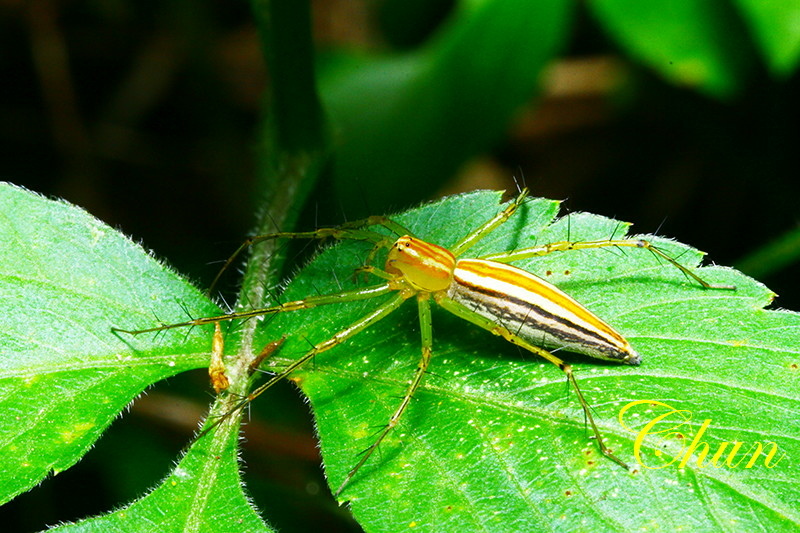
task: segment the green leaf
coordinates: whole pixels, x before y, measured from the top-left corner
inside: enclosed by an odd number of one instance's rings
[[[517,264],[557,284],[625,335],[644,359],[640,367],[622,367],[564,353],[595,411],[597,422],[616,454],[633,465],[636,434],[619,424],[619,411],[632,401],[653,400],[693,413],[693,419],[675,430],[684,439],[646,437],[640,447],[644,465],[631,474],[600,455],[585,426],[580,407],[558,369],[438,309],[434,314],[434,358],[421,389],[397,426],[341,495],[367,531],[426,530],[630,530],[644,528],[664,530],[787,529],[800,526],[796,502],[800,496],[797,467],[800,399],[799,315],[790,312],[763,310],[774,295],[762,285],[728,268],[704,267],[697,272],[710,282],[736,284],[736,291],[704,290],[644,249],[601,249],[556,253]],[[399,403],[420,356],[419,326],[414,303],[407,303],[392,315],[342,345],[320,355],[294,379],[312,400],[326,469],[332,487],[337,488]],[[471,256],[567,239],[592,240],[620,236],[628,226],[596,215],[576,214],[553,221],[558,203],[533,199],[511,220],[467,253]],[[261,333],[261,343],[288,333],[289,340],[272,363],[276,369],[358,319],[381,302],[370,300],[280,314]],[[496,193],[483,192],[453,197],[395,217],[424,239],[448,246],[500,210]],[[291,300],[353,287],[352,270],[362,264],[370,245],[350,241],[323,251],[292,283],[282,298]],[[776,442],[779,451],[774,468],[765,468],[763,454],[753,468],[698,467],[696,457],[682,469],[674,464],[655,470],[682,452],[706,418],[712,420],[701,439],[711,446],[710,459],[721,442],[744,441],[743,455],[754,442]],[[703,255],[674,241],[653,238],[659,247],[693,267]],[[638,432],[658,411],[647,406],[629,411],[624,423]]]
[[[228,440],[205,438],[199,440],[165,480],[151,493],[130,505],[106,515],[55,528],[54,531],[71,532],[150,531],[148,524],[157,524],[157,531],[164,532],[273,531],[266,526],[242,491],[239,477],[237,453],[237,431],[227,432]],[[238,423],[238,419],[231,422]]]
[[[692,0],[664,0],[657,2],[633,2],[625,0],[592,0],[589,4],[598,20],[613,38],[632,55],[652,67],[674,83],[695,87],[714,96],[730,96],[738,89],[742,81],[744,65],[748,56],[747,49],[741,45],[741,32],[730,12],[726,3],[715,0],[699,2]]]
[[[559,370],[444,312],[434,312],[434,360],[420,390],[399,424],[342,493],[365,530],[512,530],[751,529],[786,530],[800,526],[798,472],[800,356],[797,346],[800,318],[793,312],[764,310],[773,296],[765,287],[728,268],[704,267],[697,272],[711,282],[736,284],[736,292],[703,290],[645,250],[600,249],[559,253],[520,262],[520,266],[557,284],[624,334],[644,359],[640,367],[623,367],[566,354],[596,414],[595,419],[617,455],[635,465],[636,433],[660,412],[645,404],[618,421],[620,410],[633,401],[661,402],[694,415],[688,424],[672,419],[638,444],[643,464],[632,474],[600,456],[583,423],[581,411]],[[3,248],[0,292],[10,313],[3,315],[1,410],[15,425],[2,427],[3,475],[0,479],[6,498],[32,484],[24,468],[43,476],[53,467],[68,467],[131,398],[159,376],[207,364],[210,327],[121,339],[110,334],[110,326],[141,327],[192,316],[219,312],[200,294],[131,243],[78,209],[6,185],[1,187]],[[310,397],[317,419],[326,472],[336,488],[396,407],[419,358],[419,327],[414,304],[408,303],[397,312],[347,342],[317,356],[312,364],[292,377]],[[83,529],[142,529],[142,524],[163,523],[166,529],[218,530],[232,524],[244,530],[264,529],[241,492],[236,473],[234,420],[198,441],[171,476],[154,492],[121,511],[69,527]],[[513,218],[468,252],[477,255],[567,239],[604,239],[623,234],[627,225],[592,215],[578,214],[555,220],[558,203],[540,199],[528,201]],[[348,325],[381,302],[368,300],[281,314],[259,326],[259,343],[289,335],[286,345],[269,362],[276,370]],[[396,217],[422,238],[447,246],[499,211],[499,194],[484,192],[452,197]],[[296,299],[353,286],[352,273],[370,251],[369,244],[346,242],[324,251],[291,283],[282,299]],[[699,465],[696,457],[682,468],[670,463],[709,419],[701,439],[714,451],[724,442],[775,443],[779,452],[766,467],[763,454],[751,468]],[[697,265],[702,254],[670,240],[656,239],[658,246],[688,265]],[[92,422],[82,438],[64,438]],[[236,348],[236,335],[230,334],[228,350]],[[103,370],[106,380],[90,382]]]
[[[186,319],[186,313],[197,316],[216,313],[220,310],[188,283],[123,236],[74,206],[46,199],[8,184],[0,184],[0,304],[5,311],[0,315],[0,411],[5,422],[0,429],[0,504],[39,482],[51,473],[56,474],[75,464],[119,413],[148,385],[188,369],[208,366],[209,338],[202,332],[176,331],[155,339],[133,339],[112,334],[112,326],[124,327],[157,320],[172,321]]]
[[[509,0],[501,2],[461,0],[445,23],[423,46],[407,53],[375,57],[351,56],[327,63],[320,74],[320,92],[331,121],[336,147],[336,187],[343,211],[351,215],[362,212],[365,206],[410,205],[453,173],[469,158],[490,148],[507,128],[516,111],[534,95],[543,69],[562,45],[568,33],[572,4],[563,0]]]
[[[800,4],[793,0],[737,0],[737,4],[745,19],[750,26],[771,70],[778,75],[785,76],[791,73],[795,68],[800,57]]]
[[[800,228],[793,228],[738,261],[736,266],[743,272],[753,276],[763,277],[771,275],[782,270],[790,265],[800,261]]]

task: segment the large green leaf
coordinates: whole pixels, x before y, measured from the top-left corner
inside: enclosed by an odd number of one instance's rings
[[[447,21],[423,46],[407,53],[368,57],[353,55],[326,64],[320,75],[320,92],[331,121],[334,138],[338,197],[350,217],[363,210],[364,206],[409,205],[431,192],[468,159],[489,149],[506,130],[514,115],[534,94],[543,69],[562,45],[568,34],[572,3],[564,0],[507,0],[503,1],[463,0],[456,5]]]
[[[708,0],[701,2],[690,0],[664,0],[657,2],[633,2],[625,0],[591,0],[589,4],[598,20],[615,40],[633,56],[644,62],[675,83],[695,87],[714,96],[729,96],[739,88],[743,80],[743,67],[747,64],[748,50],[742,44],[741,31],[727,4],[719,0]]]
[[[123,236],[76,207],[49,200],[7,184],[0,184],[0,237],[0,296],[3,306],[0,354],[0,411],[4,422],[0,430],[0,452],[3,458],[0,482],[3,503],[51,474],[59,473],[79,460],[116,416],[148,385],[179,372],[208,365],[209,338],[202,332],[177,331],[155,338],[134,338],[112,334],[111,327],[133,322],[148,323],[158,318],[169,321],[185,319],[187,314],[198,316],[220,311],[189,284]],[[132,507],[75,527],[82,530],[139,530],[144,523],[159,523],[161,531],[221,530],[220,524],[241,522],[263,526],[240,491],[234,430],[213,441],[205,439],[187,456],[159,489]]]
[[[201,333],[174,332],[156,340],[150,339],[134,344],[111,333],[111,326],[127,320],[152,321],[157,318],[169,321],[184,318],[186,313],[198,315],[217,312],[217,308],[190,285],[117,232],[77,208],[43,198],[8,184],[0,184],[0,304],[5,311],[0,316],[0,409],[6,422],[0,430],[0,453],[4,458],[0,472],[0,503],[40,482],[49,473],[57,474],[76,462],[131,400],[152,383],[185,370],[206,365],[209,340]]]
[[[706,291],[645,250],[598,250],[560,253],[523,262],[519,265],[556,283],[626,335],[644,359],[640,367],[622,367],[564,354],[574,365],[601,428],[617,454],[634,465],[634,434],[619,424],[618,412],[632,400],[654,400],[694,413],[694,419],[679,430],[686,440],[646,438],[641,451],[648,468],[672,457],[707,417],[713,421],[702,437],[714,450],[722,441],[775,442],[786,457],[773,469],[763,467],[763,459],[753,468],[669,467],[628,472],[600,456],[586,429],[580,408],[559,370],[446,313],[434,313],[435,353],[428,376],[401,422],[342,494],[363,526],[370,531],[397,531],[413,527],[434,531],[490,529],[496,531],[552,529],[611,530],[692,528],[698,530],[798,527],[800,516],[794,504],[800,495],[797,472],[799,424],[794,414],[800,406],[797,338],[800,331],[800,317],[795,313],[763,310],[774,296],[763,286],[728,268],[704,267],[698,273],[713,282],[735,284],[737,291]],[[335,489],[396,408],[419,359],[420,343],[415,304],[410,304],[339,347],[316,357],[312,367],[294,376],[314,406],[327,473]],[[557,210],[556,202],[537,200],[527,203],[520,214],[469,252],[468,256],[566,239],[604,239],[624,233],[627,226],[598,216],[579,214],[550,223]],[[498,210],[496,193],[476,193],[448,199],[396,217],[421,237],[449,246]],[[379,304],[368,301],[302,311],[277,317],[263,332],[263,343],[282,332],[291,335],[275,364],[294,359]],[[351,287],[350,272],[361,263],[370,246],[348,242],[325,251],[296,278],[284,296],[287,300]],[[658,238],[658,245],[688,265],[697,265],[702,254],[677,243]],[[641,408],[630,411],[624,422],[638,431],[659,412]]]
[[[707,417],[711,421],[702,438],[714,449],[723,441],[776,442],[780,454],[767,469],[762,458],[754,467],[722,468],[672,465],[630,473],[600,456],[585,427],[579,407],[559,370],[444,312],[434,313],[435,356],[428,375],[403,419],[342,494],[365,530],[388,531],[415,528],[431,530],[610,529],[784,529],[798,526],[798,407],[798,315],[762,309],[773,297],[767,289],[730,269],[705,267],[698,272],[711,281],[736,284],[736,292],[703,290],[646,251],[609,249],[561,253],[523,262],[519,265],[556,283],[626,335],[644,359],[640,367],[620,367],[562,353],[572,364],[614,453],[633,464],[636,435],[619,424],[618,411],[634,400],[650,400],[695,413],[692,421],[679,429],[683,439],[647,437],[640,448],[647,467],[669,463]],[[39,478],[56,465],[61,470],[74,462],[115,415],[144,386],[173,370],[205,365],[211,332],[206,327],[121,339],[111,333],[110,326],[151,326],[157,323],[217,311],[209,302],[138,248],[79,210],[3,185],[2,298],[24,293],[26,301],[4,302],[18,312],[4,315],[2,410],[5,421],[17,417],[22,427],[3,426],[4,487],[6,498],[32,484],[21,472],[35,464]],[[397,405],[419,357],[419,329],[414,305],[410,304],[344,344],[322,354],[294,378],[312,400],[330,484],[336,488]],[[166,529],[212,530],[222,524],[242,524],[243,529],[262,528],[241,492],[236,475],[234,423],[203,437],[159,488],[127,508],[73,527],[137,530],[162,518]],[[624,233],[626,225],[592,215],[575,215],[554,221],[556,202],[533,199],[515,217],[469,252],[474,255],[566,239],[603,239]],[[381,303],[371,300],[286,313],[259,326],[259,343],[289,334],[285,347],[269,362],[276,370]],[[448,246],[498,211],[498,194],[484,192],[453,197],[396,217],[419,236]],[[324,251],[293,281],[282,298],[293,299],[353,286],[351,275],[370,249],[362,243],[347,242]],[[659,240],[658,245],[690,266],[700,261],[700,253],[670,241]],[[624,420],[637,431],[658,413],[639,408]],[[99,370],[110,372],[85,402],[83,387]],[[89,422],[95,423],[81,440],[63,438]],[[58,309],[60,320],[40,318],[41,310]],[[236,350],[236,335],[229,334],[228,352]],[[49,383],[42,391],[26,384]]]
[[[787,75],[793,71],[800,57],[800,4],[794,0],[737,0],[738,5],[745,19],[749,24],[757,42],[772,71],[781,75]]]

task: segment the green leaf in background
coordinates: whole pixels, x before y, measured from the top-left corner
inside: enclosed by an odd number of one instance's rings
[[[40,482],[51,473],[56,474],[75,464],[120,412],[150,384],[189,369],[208,366],[209,338],[202,332],[178,332],[154,339],[121,338],[111,333],[112,326],[184,319],[187,313],[197,316],[219,312],[217,308],[188,283],[123,236],[75,206],[49,200],[8,184],[0,184],[0,304],[4,310],[0,317],[0,454],[3,458],[0,470],[0,504]]]
[[[756,40],[771,70],[781,76],[787,76],[794,70],[800,57],[800,4],[794,0],[736,0],[743,16],[750,26]]]
[[[55,528],[54,531],[67,532],[149,531],[154,524],[159,532],[213,532],[232,531],[253,532],[270,531],[242,491],[237,450],[238,431],[229,431],[227,439],[203,438],[196,442],[170,475],[151,493],[130,505],[106,515]],[[231,423],[238,424],[238,419],[230,419]]]
[[[585,427],[580,408],[559,370],[440,310],[434,313],[434,358],[423,385],[403,419],[342,494],[366,531],[579,530],[677,530],[761,529],[782,530],[800,526],[798,469],[800,389],[799,315],[762,309],[774,297],[765,287],[728,268],[706,267],[698,272],[710,281],[737,285],[737,291],[708,291],[685,279],[681,273],[645,251],[605,249],[557,254],[521,262],[519,266],[554,282],[625,334],[644,359],[640,367],[623,367],[566,354],[595,412],[598,425],[617,455],[635,465],[633,447],[636,435],[622,427],[616,417],[622,407],[635,400],[655,400],[695,413],[693,420],[679,429],[686,440],[645,439],[642,453],[648,466],[660,466],[679,453],[707,417],[712,423],[702,438],[715,450],[722,441],[775,442],[786,457],[772,470],[760,462],[752,468],[668,467],[630,473],[600,456]],[[343,345],[316,357],[312,365],[293,376],[311,400],[317,421],[326,472],[335,489],[397,407],[420,356],[417,308],[411,303]],[[557,211],[556,202],[534,199],[510,221],[467,254],[474,255],[566,239],[604,239],[624,233],[626,225],[594,215],[578,214],[551,222]],[[452,197],[395,217],[421,237],[448,246],[498,211],[498,194],[485,192]],[[377,302],[363,301],[278,315],[263,332],[262,343],[282,332],[292,332],[274,365],[285,364],[373,309]],[[299,274],[283,296],[288,300],[350,288],[353,269],[361,265],[370,246],[350,242],[328,249]],[[656,239],[659,246],[689,265],[697,265],[702,254],[673,241]],[[638,431],[655,415],[641,408],[624,421]]]
[[[641,2],[625,0],[592,0],[588,3],[598,21],[614,39],[632,55],[650,66],[675,83],[697,88],[714,96],[730,96],[738,90],[743,81],[744,69],[749,55],[742,32],[727,3],[719,0],[710,0],[699,2],[692,0],[664,0],[656,2]]]
[[[800,227],[792,229],[758,249],[750,253],[736,263],[737,268],[747,274],[755,277],[762,278],[776,273],[800,260]]]
[[[501,2],[464,0],[459,2],[448,20],[422,47],[407,53],[385,57],[341,57],[324,65],[320,77],[320,92],[331,121],[334,140],[338,197],[343,205],[342,210],[352,216],[364,214],[364,206],[405,206],[434,191],[446,176],[450,176],[469,158],[488,149],[502,136],[514,114],[535,92],[543,68],[560,48],[568,35],[572,2],[561,0],[510,0]]]

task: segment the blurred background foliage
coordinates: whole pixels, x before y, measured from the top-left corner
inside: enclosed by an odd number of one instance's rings
[[[738,265],[776,290],[781,308],[800,309],[798,187],[800,4],[792,0],[666,0],[657,3],[619,0],[317,0],[310,5],[322,117],[307,102],[314,94],[297,94],[275,73],[302,67],[302,32],[295,44],[275,53],[269,37],[294,30],[267,1],[255,2],[256,18],[246,2],[0,0],[0,178],[75,203],[139,240],[203,287],[251,227],[269,184],[270,125],[282,124],[299,132],[297,143],[314,143],[322,165],[318,180],[308,180],[286,220],[307,228],[404,208],[441,195],[477,188],[509,189],[522,178],[536,195],[567,200],[566,207],[635,222],[637,232],[659,232],[708,251],[713,262]],[[0,522],[10,530],[31,530],[109,510],[142,494],[165,475],[209,402],[205,375],[202,371],[161,384],[135,404],[80,464],[0,509]],[[358,528],[329,496],[322,477],[307,409],[289,385],[268,399],[269,413],[250,422],[244,447],[245,479],[256,504],[284,531],[304,530],[324,521],[332,531]]]

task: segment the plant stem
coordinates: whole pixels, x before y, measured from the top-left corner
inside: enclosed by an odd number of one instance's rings
[[[264,119],[258,143],[258,211],[254,234],[261,234],[287,230],[295,224],[300,210],[327,161],[327,147],[323,113],[316,87],[311,29],[310,7],[307,0],[253,0],[252,5],[269,77],[264,97]],[[284,259],[275,241],[267,241],[253,247],[247,263],[237,306],[241,310],[267,305],[270,298],[268,289],[279,282]],[[242,323],[239,357],[228,369],[232,394],[246,396],[250,375],[249,366],[262,348],[253,343],[258,321],[253,320]]]

